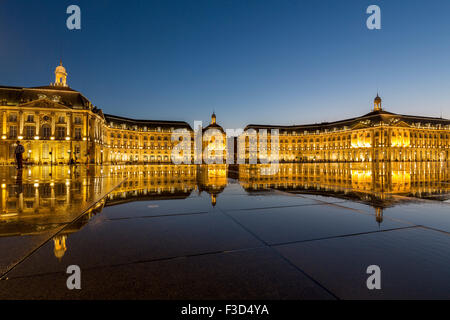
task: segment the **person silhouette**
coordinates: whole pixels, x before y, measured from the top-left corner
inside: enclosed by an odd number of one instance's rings
[[[17,141],[17,145],[15,149],[15,156],[17,165],[17,169],[22,169],[23,167],[23,154],[25,151],[23,145],[21,145],[20,141]]]
[[[22,181],[23,173],[23,169],[21,168],[19,168],[17,172],[16,181],[16,188],[17,186],[16,192],[16,196],[19,197],[23,192],[23,179]]]

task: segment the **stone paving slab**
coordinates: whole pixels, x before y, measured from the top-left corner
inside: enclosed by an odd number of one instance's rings
[[[191,299],[334,299],[334,297],[280,257],[270,248],[255,249],[189,257],[142,263],[136,263],[82,270],[82,290],[68,290],[66,286],[67,273],[61,272],[44,274],[36,276],[15,278],[5,281],[0,281],[0,299]]]
[[[418,227],[366,234],[284,245],[275,247],[281,254],[294,264],[342,299],[450,299],[450,244],[450,238],[448,234]],[[366,283],[369,276],[366,272],[369,265],[376,265],[380,267],[381,273],[381,290],[368,290]]]

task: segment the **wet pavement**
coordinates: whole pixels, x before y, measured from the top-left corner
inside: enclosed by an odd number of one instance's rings
[[[88,168],[60,167],[51,169],[37,167],[24,171],[18,180],[15,168],[0,168],[2,183],[2,212],[0,216],[0,261],[3,279],[0,283],[0,299],[393,299],[450,298],[450,229],[449,178],[447,164],[422,165],[399,164],[392,168],[380,168],[381,175],[376,175],[373,167],[360,164],[334,165],[281,165],[278,175],[260,176],[254,172],[259,166],[179,166],[167,165],[92,167]],[[82,290],[67,290],[68,265],[78,265],[82,271]],[[368,290],[366,281],[369,276],[365,271],[369,265],[378,265],[381,270],[381,290]]]

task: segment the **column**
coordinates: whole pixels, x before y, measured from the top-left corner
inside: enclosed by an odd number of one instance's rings
[[[36,113],[35,111],[35,115],[36,121],[35,119],[36,127],[36,133],[35,131],[36,136],[39,136],[40,134],[40,113],[38,110]]]
[[[51,136],[53,136],[54,138],[55,134],[55,124],[56,118],[55,120],[56,115],[53,111],[51,114]]]
[[[23,111],[19,111],[19,134],[17,135],[22,136],[23,136],[24,119]]]
[[[2,116],[2,135],[6,135],[7,133],[7,116],[6,111],[3,111]]]
[[[72,127],[72,114],[70,113],[71,114],[66,114],[67,122],[67,133],[66,133],[68,137],[71,137]]]

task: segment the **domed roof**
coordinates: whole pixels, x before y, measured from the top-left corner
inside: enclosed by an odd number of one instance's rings
[[[56,73],[61,73],[66,74],[66,69],[62,66],[62,62],[60,62],[60,65],[56,67],[55,72]]]
[[[377,95],[374,100],[375,103],[381,103],[382,100],[379,96],[377,92]]]
[[[219,125],[216,122],[216,115],[214,111],[211,117],[211,122],[208,126],[203,129],[203,133],[204,132],[210,129],[217,129],[223,133],[225,132],[223,128]]]
[[[203,129],[203,133],[204,132],[210,129],[216,129],[222,132],[223,133],[225,133],[224,129],[219,125],[216,123],[212,123],[210,124]]]

